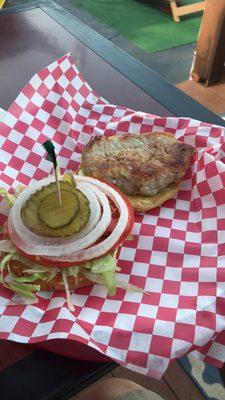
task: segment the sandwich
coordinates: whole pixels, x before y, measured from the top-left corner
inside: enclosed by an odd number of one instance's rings
[[[116,253],[118,248],[131,232],[134,220],[133,210],[128,200],[117,188],[101,180],[90,177],[83,177],[70,173],[60,177],[57,184],[53,176],[44,179],[11,194],[2,189],[0,191],[1,196],[7,201],[10,208],[7,220],[4,224],[0,244],[0,284],[16,293],[17,302],[24,304],[30,304],[39,301],[35,292],[44,291],[66,291],[68,309],[75,311],[70,293],[77,289],[96,283],[106,286],[109,295],[113,296],[119,283],[116,279],[116,272],[121,270],[116,263]]]
[[[82,154],[82,162],[79,171],[81,175],[93,176],[100,179],[104,178],[106,181],[110,182],[120,189],[128,198],[135,211],[147,211],[159,206],[170,198],[174,197],[179,190],[181,181],[190,165],[191,158],[194,153],[193,147],[178,140],[171,133],[163,132],[153,132],[142,134],[125,134],[121,136],[97,136],[91,139],[85,148]]]

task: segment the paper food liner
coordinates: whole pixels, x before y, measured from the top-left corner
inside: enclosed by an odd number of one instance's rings
[[[118,265],[121,269],[118,278],[144,289],[148,294],[137,293],[118,288],[114,298],[108,297],[106,289],[98,284],[78,290],[72,296],[75,312],[68,311],[65,292],[40,292],[38,304],[27,306],[7,306],[8,302],[16,297],[7,289],[0,286],[0,338],[26,343],[34,343],[55,338],[68,338],[87,344],[123,365],[138,372],[160,378],[172,360],[194,351],[201,358],[220,367],[225,359],[224,335],[225,321],[225,199],[224,128],[187,118],[167,118],[153,117],[145,113],[110,104],[94,92],[74,65],[73,59],[67,54],[36,74],[20,93],[4,117],[0,125],[0,185],[7,189],[41,179],[49,175],[52,166],[46,159],[42,143],[49,138],[54,142],[62,171],[75,171],[79,165],[82,151],[93,135],[107,135],[164,131],[173,133],[176,138],[195,147],[196,151],[191,167],[183,180],[177,196],[157,208],[145,213],[136,213],[133,231],[134,240],[124,242],[118,254]],[[3,200],[0,204],[1,210],[1,222],[5,220],[6,208]]]

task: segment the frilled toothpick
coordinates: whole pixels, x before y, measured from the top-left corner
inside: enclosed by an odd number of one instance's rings
[[[57,189],[58,201],[60,207],[62,203],[61,199],[61,195],[59,181],[59,177],[57,165],[57,161],[55,152],[55,148],[51,140],[47,140],[47,141],[43,143],[43,146],[46,151],[47,151],[47,155],[46,159],[52,162],[54,167],[54,172]]]

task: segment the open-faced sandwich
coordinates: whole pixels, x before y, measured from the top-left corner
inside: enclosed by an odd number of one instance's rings
[[[83,152],[81,168],[79,173],[85,175],[107,180],[117,186],[129,199],[133,207],[137,211],[147,211],[160,205],[167,200],[173,197],[178,192],[181,181],[190,165],[191,158],[194,153],[193,147],[178,140],[171,133],[163,132],[152,132],[154,133],[136,134],[126,134],[119,136],[101,137],[97,136],[90,141]]]

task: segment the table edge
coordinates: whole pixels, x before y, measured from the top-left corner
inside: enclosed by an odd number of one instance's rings
[[[103,363],[99,362],[89,362],[54,354],[43,349],[39,349],[0,372],[1,400],[15,400],[15,394],[22,396],[24,386],[26,386],[26,390],[24,394],[26,400],[30,399],[45,400],[67,400],[87,387],[119,365],[113,361]],[[67,378],[65,381],[64,376],[60,376],[60,370],[66,369]],[[49,377],[51,376],[50,382],[49,386]],[[12,388],[11,382],[14,383]],[[44,371],[42,371],[44,365]]]

